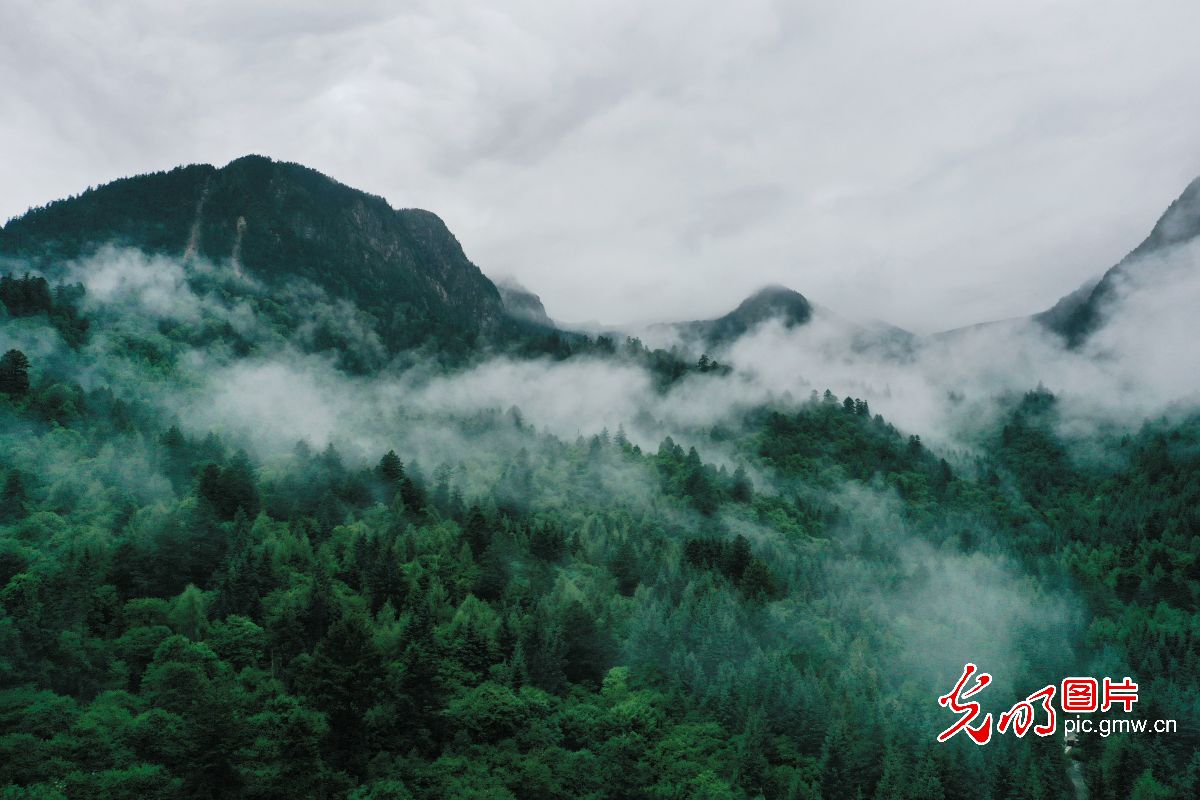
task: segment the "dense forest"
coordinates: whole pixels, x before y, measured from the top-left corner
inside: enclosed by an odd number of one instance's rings
[[[529,326],[444,343],[388,327],[400,324],[308,280],[260,282],[235,262],[107,248],[54,265],[13,261],[0,291],[0,798],[378,798],[950,800],[1153,799],[1200,797],[1200,417],[1185,411],[1079,431],[1070,397],[1036,385],[994,397],[994,410],[952,438],[890,422],[851,386],[758,396],[714,417],[665,418],[663,408],[746,388],[746,379],[727,355]],[[970,660],[995,676],[981,700],[994,713],[1067,675],[1132,676],[1141,685],[1134,716],[1177,720],[1177,734],[1080,737],[998,735],[981,748],[962,736],[935,741],[955,717],[938,704]],[[643,387],[612,427],[573,409],[615,377]],[[512,383],[543,377],[538,409],[511,407],[487,394],[499,374]],[[454,383],[480,399],[472,411],[447,400]],[[19,229],[61,223],[53,207]]]

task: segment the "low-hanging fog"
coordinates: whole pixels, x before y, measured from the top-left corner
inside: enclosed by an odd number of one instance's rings
[[[466,414],[517,407],[530,425],[568,439],[624,426],[631,438],[646,448],[670,434],[685,440],[716,424],[735,424],[743,411],[765,404],[787,405],[805,400],[813,391],[860,397],[895,425],[936,445],[963,446],[994,420],[997,404],[1041,385],[1062,398],[1064,434],[1084,434],[1098,427],[1135,428],[1145,419],[1188,412],[1200,397],[1200,354],[1191,346],[1200,294],[1200,245],[1191,244],[1146,257],[1125,271],[1100,329],[1074,350],[1032,319],[1003,321],[918,340],[909,353],[876,345],[856,346],[854,324],[820,309],[809,324],[790,328],[771,320],[711,355],[733,368],[729,375],[691,374],[662,393],[641,367],[614,359],[525,360],[501,355],[450,375],[416,368],[372,380],[345,378],[324,357],[296,355],[241,361],[214,369],[196,410],[208,424],[243,425],[261,436],[289,438],[296,429],[307,430],[317,443],[333,439],[366,444],[382,432],[378,426],[395,411]],[[702,347],[684,345],[686,357],[696,358]]]
[[[643,367],[617,356],[550,360],[494,355],[455,370],[421,362],[387,365],[370,317],[302,282],[269,291],[292,326],[286,332],[257,315],[247,298],[269,293],[234,265],[153,257],[109,247],[67,269],[66,279],[84,284],[84,313],[95,322],[89,343],[78,353],[61,344],[51,327],[20,319],[0,327],[0,349],[25,348],[39,369],[73,375],[88,387],[110,385],[118,395],[153,405],[197,435],[212,430],[266,464],[288,458],[299,439],[318,449],[333,444],[349,460],[366,466],[390,448],[425,470],[445,469],[468,500],[487,489],[519,451],[527,451],[549,496],[553,484],[579,478],[554,473],[554,448],[608,430],[653,451],[665,435],[700,450],[703,459],[732,467],[743,459],[708,433],[715,426],[735,429],[755,406],[798,407],[814,392],[863,398],[890,422],[948,454],[985,434],[1007,403],[1040,384],[1060,396],[1065,435],[1136,428],[1146,417],[1187,412],[1195,405],[1200,367],[1187,335],[1200,289],[1194,266],[1200,249],[1186,245],[1145,260],[1127,271],[1101,329],[1074,351],[1033,321],[1008,321],[890,346],[834,312],[819,310],[810,323],[792,328],[770,321],[710,354],[731,370],[689,375],[663,391]],[[791,585],[811,579],[811,558],[821,558],[823,580],[847,587],[844,601],[829,613],[870,621],[906,647],[892,677],[941,687],[972,657],[997,674],[997,692],[1032,691],[1003,684],[1029,652],[1052,658],[1039,642],[1061,640],[1079,624],[1079,605],[1066,588],[1046,589],[988,546],[990,531],[972,531],[978,552],[962,549],[952,531],[915,531],[901,518],[892,488],[848,483],[835,492],[813,490],[818,501],[838,510],[837,550],[815,541],[808,552],[769,528],[726,511],[718,522],[728,531],[742,533]],[[653,477],[644,466],[599,459],[587,474],[604,493],[674,519],[681,530],[701,530],[707,524],[692,512],[665,512]],[[128,453],[79,454],[148,501],[165,488],[156,475],[150,444]],[[791,598],[774,605],[772,637],[799,645],[815,632],[794,625]],[[311,347],[327,326],[337,326],[339,349],[379,370],[351,375],[334,355]],[[182,344],[208,330],[231,331],[254,346],[243,354],[220,338],[204,346]],[[985,625],[967,607],[947,607],[943,598],[967,593],[989,608]],[[768,645],[740,633],[743,659],[768,658]],[[48,472],[72,446],[64,438],[61,451],[27,455]],[[148,368],[140,355],[148,346],[169,355],[170,369]],[[758,491],[778,492],[774,475],[750,469]],[[704,350],[700,344],[675,342],[689,360]],[[649,605],[641,611],[647,621],[658,612]]]
[[[898,427],[936,446],[965,447],[994,419],[997,404],[1041,385],[1061,397],[1064,433],[1084,433],[1098,426],[1137,427],[1144,419],[1190,411],[1200,396],[1200,354],[1190,344],[1200,292],[1200,244],[1187,244],[1153,254],[1125,268],[1101,328],[1074,350],[1034,320],[1010,320],[918,339],[910,347],[886,347],[860,336],[863,329],[836,313],[818,308],[810,323],[790,328],[771,320],[709,354],[732,369],[727,373],[690,374],[662,392],[642,366],[617,358],[581,357],[558,361],[498,355],[454,371],[417,365],[385,367],[383,349],[367,315],[305,283],[293,283],[273,297],[292,314],[292,333],[284,337],[266,321],[256,318],[244,295],[267,290],[234,266],[150,256],[109,247],[68,269],[66,279],[84,284],[86,312],[101,321],[84,353],[70,354],[48,327],[10,323],[0,330],[4,347],[22,347],[42,366],[70,359],[80,374],[167,406],[186,427],[221,429],[245,437],[245,443],[265,454],[290,449],[300,433],[317,447],[332,442],[367,457],[393,438],[445,460],[447,440],[430,418],[517,410],[530,427],[566,439],[624,428],[633,442],[652,448],[667,434],[689,443],[715,425],[735,425],[744,411],[766,404],[786,407],[829,389],[839,396],[861,397]],[[238,357],[219,346],[188,348],[168,344],[187,391],[165,390],[150,376],[128,370],[128,332],[157,341],[164,331],[201,331],[221,326],[256,344],[249,356]],[[365,376],[347,374],[332,355],[310,353],[319,331],[336,329],[339,349],[380,370]],[[674,341],[687,359],[697,358],[704,345]]]

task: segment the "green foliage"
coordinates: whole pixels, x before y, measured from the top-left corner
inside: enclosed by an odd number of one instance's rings
[[[71,286],[60,284],[52,290],[49,283],[44,277],[27,275],[23,277],[0,275],[0,316],[24,317],[45,316],[69,346],[78,347],[84,343],[90,323],[81,317],[76,304],[83,295],[83,287],[79,285]]]
[[[946,721],[935,697],[950,686],[912,631],[951,638],[970,617],[954,594],[916,603],[945,585],[936,569],[948,562],[975,577],[989,564],[1020,565],[1025,573],[1013,593],[1036,608],[1069,585],[1085,602],[1056,638],[1034,620],[1012,636],[1006,692],[1035,688],[1064,674],[1137,675],[1147,715],[1177,718],[1182,731],[1199,727],[1197,618],[1200,590],[1200,420],[1152,424],[1124,438],[1098,434],[1086,449],[1058,432],[1059,402],[1041,390],[1021,399],[970,458],[932,451],[916,434],[898,431],[859,400],[833,396],[748,413],[742,424],[686,433],[644,453],[622,430],[567,442],[535,432],[516,412],[436,421],[461,438],[504,442],[422,470],[404,447],[381,441],[370,460],[300,444],[290,455],[258,460],[221,436],[103,387],[84,389],[64,369],[39,363],[25,369],[34,379],[0,401],[6,426],[0,436],[0,779],[5,797],[463,798],[1009,798],[1069,796],[1071,768],[1056,741],[1000,741],[981,749],[931,743]],[[1079,771],[1095,797],[1194,797],[1200,771],[1187,738],[1113,738],[1083,743]],[[541,355],[604,357],[650,366],[660,382],[710,380],[720,365],[597,338],[560,339]],[[181,333],[140,336],[124,357],[170,392]],[[195,213],[164,210],[165,232]],[[915,620],[931,607],[947,616]]]
[[[11,397],[21,397],[28,394],[30,386],[28,373],[30,366],[30,362],[24,353],[19,350],[11,349],[0,357],[0,392]]]

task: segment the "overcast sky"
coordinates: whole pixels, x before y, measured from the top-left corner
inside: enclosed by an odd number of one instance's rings
[[[426,207],[444,218],[485,274],[514,276],[538,294],[558,320],[617,323],[713,316],[765,283],[783,283],[848,316],[883,319],[920,332],[1033,312],[1100,272],[1139,242],[1165,207],[1200,171],[1200,4],[1193,2],[993,2],[812,2],[453,2],[71,2],[8,0],[0,5],[0,219],[113,178],[190,162],[222,163],[251,152],[303,163],[404,207]]]

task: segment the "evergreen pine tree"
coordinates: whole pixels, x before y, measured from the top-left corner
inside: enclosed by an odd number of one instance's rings
[[[30,386],[28,374],[30,363],[25,354],[21,350],[11,349],[0,358],[0,393],[12,396],[23,396],[28,393]]]

